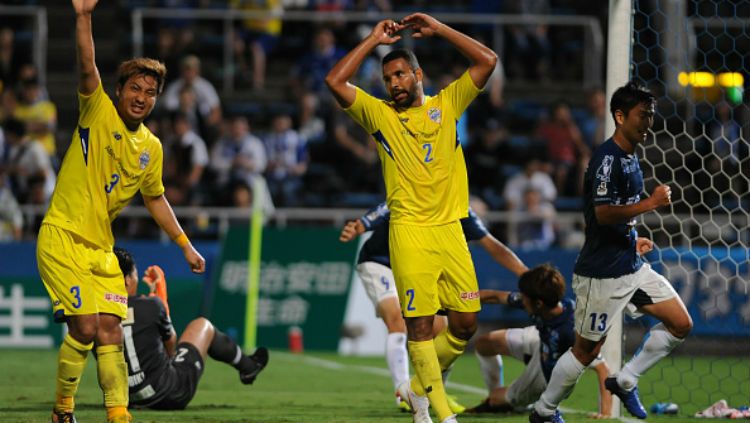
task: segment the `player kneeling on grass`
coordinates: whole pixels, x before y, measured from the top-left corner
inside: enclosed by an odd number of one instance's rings
[[[130,253],[122,248],[114,248],[123,275],[128,293],[128,318],[122,321],[125,343],[125,355],[128,366],[130,402],[130,407],[169,410],[184,409],[194,396],[200,378],[203,372],[206,356],[230,364],[238,370],[242,384],[251,384],[268,362],[268,351],[261,346],[251,355],[244,355],[239,347],[231,338],[214,327],[209,320],[201,317],[190,322],[178,341],[170,319],[167,298],[166,282],[163,271],[157,266],[149,266],[143,279],[151,290],[150,296],[137,296],[138,275],[135,262]]]
[[[465,411],[469,413],[486,413],[522,410],[537,401],[546,387],[551,373],[559,357],[572,347],[575,339],[574,322],[574,302],[570,299],[564,299],[565,281],[560,272],[549,264],[544,264],[531,269],[519,278],[519,292],[480,290],[481,304],[502,304],[526,310],[534,318],[534,326],[493,331],[479,337],[475,346],[485,384],[490,394],[480,405]],[[603,359],[598,358],[589,365],[598,375],[601,401],[598,417],[607,417],[611,414],[612,396],[603,384],[610,372]],[[503,366],[501,354],[512,356],[526,363],[526,368],[517,380],[506,387],[503,382]]]

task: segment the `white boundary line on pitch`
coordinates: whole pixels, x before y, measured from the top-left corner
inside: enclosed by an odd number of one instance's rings
[[[308,364],[319,367],[332,370],[346,370],[351,369],[366,373],[377,375],[390,378],[390,372],[385,368],[361,365],[354,365],[344,364],[331,360],[305,355],[300,355],[279,351],[274,351],[274,355],[281,355],[286,358],[300,360]],[[479,387],[448,381],[447,387],[469,393],[484,395],[486,390]],[[583,414],[591,413],[587,411],[561,407],[562,412],[571,412]],[[639,423],[643,421],[625,417],[616,418],[625,423]]]

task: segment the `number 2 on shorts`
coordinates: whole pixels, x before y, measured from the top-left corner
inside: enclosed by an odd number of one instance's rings
[[[415,295],[414,289],[408,289],[405,294],[409,297],[407,305],[407,311],[415,311],[416,309],[413,305],[413,303]]]

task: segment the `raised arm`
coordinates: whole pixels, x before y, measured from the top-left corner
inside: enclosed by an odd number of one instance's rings
[[[650,197],[637,203],[628,205],[599,205],[595,207],[595,215],[598,223],[603,225],[625,223],[629,221],[633,218],[643,213],[651,211],[663,206],[671,204],[671,189],[666,185],[661,185],[656,187]]]
[[[515,253],[489,233],[479,240],[480,245],[491,255],[493,259],[507,269],[513,272],[517,276],[519,276],[528,270],[528,267],[517,257]]]
[[[399,40],[401,36],[395,34],[404,28],[404,26],[392,20],[382,20],[373,28],[372,32],[334,66],[328,74],[325,80],[327,85],[340,105],[344,108],[348,108],[353,104],[356,94],[356,88],[348,82],[356,73],[362,62],[367,58],[374,48],[381,44],[392,44]]]
[[[176,218],[172,209],[164,195],[154,197],[152,196],[143,195],[144,204],[153,218],[166,233],[173,240],[180,246],[187,262],[194,273],[203,273],[205,270],[205,259],[196,251],[183,231]]]
[[[100,83],[100,76],[95,63],[95,51],[92,30],[91,16],[98,0],[71,0],[76,14],[76,38],[79,82],[78,89],[81,94],[88,95],[94,92]]]
[[[496,66],[498,58],[495,52],[478,41],[440,22],[436,19],[426,14],[420,13],[415,13],[402,19],[401,23],[415,32],[411,35],[415,38],[420,38],[438,35],[445,39],[452,44],[466,57],[470,60],[469,74],[476,87],[481,88],[485,86]]]

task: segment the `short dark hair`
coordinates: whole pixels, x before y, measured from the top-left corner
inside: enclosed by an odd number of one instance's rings
[[[614,120],[615,116],[615,112],[620,109],[626,116],[637,104],[644,104],[651,105],[656,103],[656,97],[644,86],[634,81],[630,81],[625,85],[617,89],[613,94],[610,103],[610,111]]]
[[[113,251],[117,258],[119,266],[124,276],[130,275],[135,267],[135,261],[132,256],[130,252],[120,247],[114,247]]]
[[[1,126],[3,131],[7,133],[12,134],[19,138],[23,138],[26,134],[26,127],[25,123],[15,118],[10,117],[3,122]]]
[[[157,94],[161,94],[165,84],[167,71],[165,66],[162,62],[153,59],[140,57],[125,61],[120,64],[117,73],[117,79],[120,87],[124,87],[126,82],[132,77],[138,75],[144,75],[153,77],[156,81],[157,89]]]
[[[395,49],[384,56],[380,65],[383,66],[387,63],[399,59],[405,59],[412,69],[415,70],[419,68],[419,64],[417,59],[415,55],[411,50],[403,49]]]
[[[551,308],[556,306],[563,297],[565,292],[565,281],[559,270],[550,264],[546,263],[535,267],[522,274],[519,280],[519,288],[521,292],[533,300],[541,300],[546,306]]]

